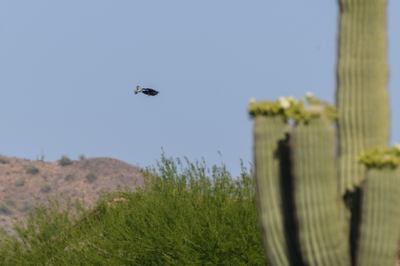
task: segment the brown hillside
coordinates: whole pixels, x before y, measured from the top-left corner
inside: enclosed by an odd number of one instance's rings
[[[110,158],[94,158],[75,161],[70,165],[62,166],[57,162],[30,161],[30,160],[0,156],[0,226],[9,231],[12,226],[11,219],[14,217],[23,218],[24,214],[28,214],[37,203],[47,203],[47,197],[53,198],[61,192],[64,196],[73,200],[84,196],[85,204],[92,205],[98,198],[98,194],[101,190],[114,191],[119,187],[123,189],[127,188],[133,191],[139,186],[143,185],[143,179],[139,168],[119,160]]]

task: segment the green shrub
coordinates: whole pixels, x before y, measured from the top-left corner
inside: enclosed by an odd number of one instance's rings
[[[0,203],[0,214],[7,215],[11,215],[12,213],[11,209],[4,203]]]
[[[40,172],[39,168],[32,166],[30,167],[26,170],[26,173],[30,174],[35,175]]]
[[[16,184],[14,185],[19,187],[20,186],[24,186],[25,184],[25,180],[23,179],[18,180],[16,183],[14,183]]]
[[[97,180],[98,178],[98,174],[96,172],[92,171],[90,173],[86,175],[86,178],[89,183],[91,183]]]
[[[5,197],[4,200],[4,202],[7,206],[14,207],[16,206],[16,204],[15,200],[12,199],[8,197]]]
[[[0,156],[0,164],[6,164],[10,163],[10,161],[7,157],[3,156]]]
[[[69,174],[63,178],[65,179],[63,180],[67,181],[71,181],[76,179],[75,175],[71,174]]]
[[[29,213],[34,211],[35,209],[35,205],[30,201],[25,201],[23,206],[20,210],[26,213]]]
[[[58,161],[61,166],[65,166],[73,164],[73,162],[68,156],[64,155],[63,155],[61,159]]]
[[[128,191],[104,192],[95,207],[89,211],[84,209],[78,201],[73,210],[69,202],[65,211],[61,211],[57,201],[51,203],[49,208],[40,205],[31,214],[25,224],[21,222],[14,224],[19,239],[6,238],[7,245],[0,246],[0,258],[4,258],[2,265],[266,265],[255,205],[255,198],[251,174],[243,166],[243,172],[239,178],[232,178],[224,166],[208,169],[203,162],[182,164],[180,160],[173,160],[162,156],[161,162],[157,164],[157,168],[148,168],[142,172],[146,183],[134,193]]]
[[[51,185],[49,184],[45,184],[43,185],[42,185],[40,190],[41,192],[46,193],[50,191],[51,191]]]

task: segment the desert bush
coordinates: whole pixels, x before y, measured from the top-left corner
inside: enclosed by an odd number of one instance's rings
[[[25,184],[25,180],[24,179],[20,179],[15,183],[16,184],[14,185],[19,187],[20,186],[24,186]]]
[[[29,213],[35,210],[35,205],[30,201],[25,201],[22,207],[21,209],[20,207],[20,211],[22,211],[26,213]]]
[[[4,200],[4,202],[7,206],[14,207],[16,206],[16,204],[15,200],[12,199],[8,197],[5,197]]]
[[[65,179],[63,180],[67,181],[71,181],[76,179],[75,175],[71,174],[69,174],[63,178]]]
[[[82,160],[86,159],[86,156],[84,154],[80,154],[82,155],[79,155],[79,159]]]
[[[10,163],[10,161],[7,157],[3,156],[0,155],[0,164],[6,164]]]
[[[65,166],[73,164],[73,162],[67,155],[63,155],[59,161],[58,161],[61,166]]]
[[[90,173],[86,175],[86,178],[89,183],[91,183],[97,180],[98,178],[98,174],[96,172],[92,171]]]
[[[39,168],[32,166],[30,167],[26,170],[26,173],[30,174],[35,175],[40,172]]]
[[[50,191],[51,191],[51,185],[49,184],[45,184],[43,185],[42,185],[40,190],[41,192],[46,193]]]
[[[12,212],[9,206],[8,207],[5,203],[1,202],[0,205],[0,214],[7,215],[11,215],[12,213]]]

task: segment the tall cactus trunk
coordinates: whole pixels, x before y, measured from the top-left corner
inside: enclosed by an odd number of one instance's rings
[[[347,190],[353,191],[355,186],[359,186],[365,175],[365,166],[356,163],[356,158],[361,152],[377,146],[385,147],[388,145],[390,125],[388,92],[387,87],[388,74],[387,53],[386,18],[386,0],[339,0],[340,10],[337,76],[336,104],[339,111],[340,118],[338,123],[340,160],[339,168],[342,194]]]

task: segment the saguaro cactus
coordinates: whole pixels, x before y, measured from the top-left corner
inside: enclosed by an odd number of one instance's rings
[[[365,167],[354,160],[360,153],[376,146],[387,147],[389,138],[389,103],[387,87],[388,73],[387,57],[386,16],[386,0],[339,0],[340,9],[338,49],[336,102],[340,118],[338,122],[340,166],[341,191],[353,190],[355,186],[359,186],[365,175]]]
[[[266,253],[272,265],[372,265],[394,265],[400,234],[400,147],[387,149],[389,133],[389,102],[387,88],[388,69],[386,55],[386,0],[339,0],[340,12],[336,98],[338,114],[335,108],[307,95],[308,106],[304,101],[298,102],[292,98],[281,98],[275,102],[262,102],[250,101],[249,114],[255,118],[254,153],[255,163],[255,177],[260,219]],[[345,210],[343,198],[353,200],[351,217]],[[336,124],[332,122],[339,114],[339,118]],[[335,135],[335,124],[338,129],[338,136]],[[336,143],[340,146],[337,152]]]

